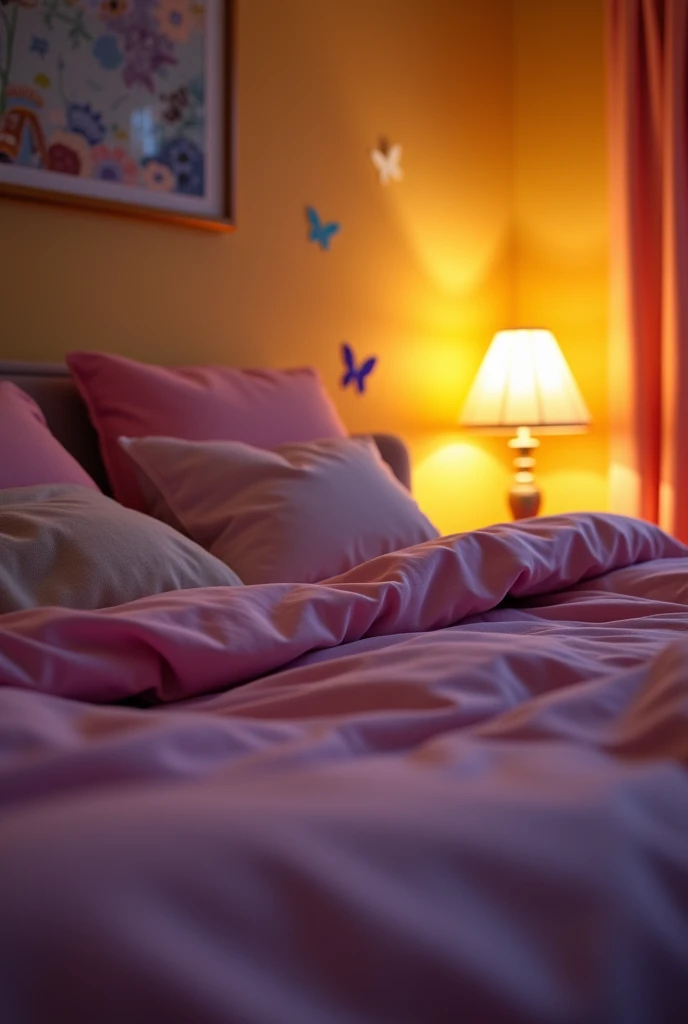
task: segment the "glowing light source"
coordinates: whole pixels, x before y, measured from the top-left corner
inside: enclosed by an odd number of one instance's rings
[[[531,428],[550,433],[573,433],[585,430],[591,421],[587,406],[555,338],[550,331],[539,329],[502,330],[495,335],[479,369],[463,408],[460,420],[461,425],[470,429],[496,433],[516,431],[516,436],[507,443],[519,452],[514,462],[516,470],[514,483],[508,494],[512,513],[516,519],[538,514],[541,497],[534,475],[535,458],[531,455],[540,442],[529,433]]]

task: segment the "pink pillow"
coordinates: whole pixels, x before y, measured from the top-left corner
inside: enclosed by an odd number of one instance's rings
[[[278,582],[316,582],[334,576],[376,556],[438,537],[436,530],[382,460],[373,441],[365,438],[335,439],[288,445],[269,451],[236,442],[191,442],[159,437],[119,439],[121,443],[160,498],[156,513],[182,526],[194,540],[232,568],[246,584]]]
[[[284,442],[296,442],[345,436],[346,432],[314,369],[276,370],[240,370],[222,367],[168,368],[144,364],[119,356],[94,352],[74,352],[67,355],[67,362],[86,404],[100,439],[101,450],[115,497],[124,504],[142,510],[144,503],[132,467],[117,442],[119,436],[163,435],[191,440],[235,440],[268,449]]]
[[[75,484],[99,490],[94,481],[49,430],[42,412],[33,399],[24,391],[10,382],[0,382],[0,489],[49,484]]]

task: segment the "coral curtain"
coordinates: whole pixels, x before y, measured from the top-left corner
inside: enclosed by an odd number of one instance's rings
[[[611,382],[611,499],[613,509],[654,521],[684,541],[688,541],[688,260],[688,0],[607,0],[608,111],[610,148],[611,262],[611,330],[610,334]]]

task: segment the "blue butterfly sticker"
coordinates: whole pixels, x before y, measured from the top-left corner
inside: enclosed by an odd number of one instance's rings
[[[321,249],[325,250],[329,249],[331,238],[340,231],[341,225],[339,222],[322,222],[315,208],[311,206],[306,206],[306,212],[310,228],[308,236],[308,240],[320,245]]]
[[[373,356],[367,359],[360,367],[356,368],[355,358],[353,350],[349,344],[344,342],[341,347],[342,356],[346,369],[341,380],[341,386],[344,388],[353,382],[361,395],[365,392],[366,383],[366,379],[374,368],[377,362],[377,357]]]

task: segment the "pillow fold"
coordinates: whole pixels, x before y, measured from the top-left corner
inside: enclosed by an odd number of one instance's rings
[[[13,488],[49,484],[75,484],[98,491],[96,483],[50,431],[40,407],[26,392],[11,382],[3,380],[0,384],[0,488]]]

